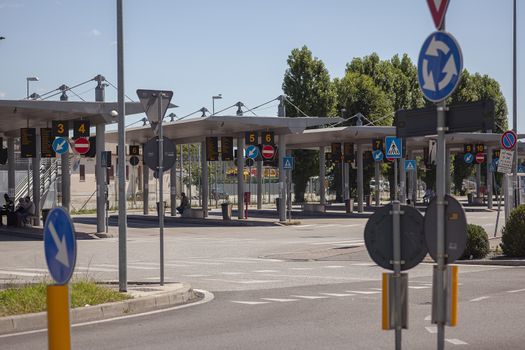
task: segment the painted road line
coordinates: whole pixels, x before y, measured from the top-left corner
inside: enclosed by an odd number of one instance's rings
[[[481,297],[480,297],[469,300],[469,302],[475,302],[491,298],[488,296],[483,296]]]
[[[190,274],[188,275],[181,275],[184,277],[191,277],[195,278],[200,277],[208,277],[211,275],[197,274]]]
[[[429,315],[425,317],[424,320],[427,321],[431,321],[431,315]]]
[[[278,302],[291,302],[299,300],[297,299],[292,299],[276,298],[262,298],[260,299],[269,301]]]
[[[242,272],[221,272],[221,274],[226,275],[242,275],[246,273]]]
[[[309,270],[313,270],[313,268],[307,267],[295,267],[291,268],[288,269],[292,270],[303,271]]]
[[[322,295],[337,297],[340,297],[355,296],[355,294],[347,293],[318,293]]]
[[[432,287],[430,286],[410,286],[407,288],[412,289],[427,289]]]
[[[235,303],[249,305],[258,305],[267,304],[270,302],[256,301],[232,301],[230,302]]]
[[[433,334],[437,333],[437,326],[428,326],[424,328],[430,333]]]
[[[258,273],[276,273],[281,271],[278,270],[256,270],[251,272]]]
[[[513,293],[524,292],[525,290],[525,289],[517,289],[519,290],[515,290],[507,291],[507,293]]]
[[[379,291],[360,291],[348,290],[344,292],[359,294],[367,295],[378,294],[381,292]]]
[[[455,339],[444,339],[448,342],[454,345],[467,345],[469,344],[461,340],[457,339],[453,338]]]
[[[332,265],[328,266],[322,266],[322,268],[336,269],[340,268],[344,268],[346,266],[336,265]]]
[[[313,300],[316,299],[325,299],[329,297],[327,296],[319,296],[297,295],[289,295],[294,298],[309,299]]]
[[[0,274],[10,275],[14,275],[28,277],[33,277],[44,276],[45,274],[46,273],[37,272],[31,273],[33,272],[25,272],[6,270],[0,270]]]

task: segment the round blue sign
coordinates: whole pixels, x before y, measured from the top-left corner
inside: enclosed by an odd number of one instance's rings
[[[433,102],[438,102],[442,101],[452,94],[458,85],[463,67],[463,60],[461,50],[456,40],[451,34],[442,31],[438,31],[431,34],[424,42],[419,55],[418,64],[418,79],[421,91],[426,98]]]
[[[253,145],[251,145],[246,148],[246,154],[247,158],[253,159],[257,158],[259,154],[259,150],[257,146]]]
[[[53,141],[52,146],[53,150],[58,154],[63,154],[69,151],[69,143],[67,138],[62,137],[58,137]]]
[[[474,162],[474,158],[473,154],[469,153],[465,153],[467,154],[464,154],[464,162],[468,164],[472,164],[473,160]]]
[[[508,150],[509,150],[513,149],[516,144],[517,140],[517,136],[515,132],[511,130],[509,130],[504,132],[501,138],[501,143],[502,147]]]
[[[373,151],[373,157],[374,161],[378,161],[376,162],[382,161],[384,156],[382,151],[380,150],[377,150]]]
[[[56,283],[60,285],[68,283],[73,273],[76,262],[76,241],[73,224],[69,215],[64,208],[58,207],[51,210],[48,215],[44,227],[44,242],[45,256],[49,272]]]

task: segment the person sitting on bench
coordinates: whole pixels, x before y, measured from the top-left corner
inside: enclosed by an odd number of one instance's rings
[[[6,218],[8,214],[14,212],[14,205],[13,200],[9,197],[8,193],[4,194],[4,198],[5,202],[4,206],[0,209],[0,226],[3,226],[3,217],[5,214]]]
[[[189,207],[189,203],[188,199],[183,191],[181,194],[181,202],[180,206],[175,209],[181,214],[183,213],[185,209]]]
[[[20,208],[17,210],[19,217],[19,223],[23,224],[24,225],[28,224],[28,217],[31,216],[35,215],[35,208],[34,204],[29,196],[28,196],[23,199],[21,198]]]

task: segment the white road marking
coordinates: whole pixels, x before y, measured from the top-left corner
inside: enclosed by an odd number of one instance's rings
[[[348,290],[344,292],[359,294],[367,295],[378,294],[381,292],[379,291],[360,291]]]
[[[118,269],[116,268],[106,268],[94,267],[91,266],[87,267],[76,267],[77,270],[84,270],[87,272],[118,272]]]
[[[444,339],[448,342],[454,345],[467,345],[469,344],[461,340],[457,339],[453,338],[455,339]]]
[[[291,295],[291,297],[305,299],[322,299],[329,298],[326,296],[315,296],[299,295]]]
[[[323,268],[337,269],[338,268],[344,268],[344,266],[338,265],[332,265],[328,266],[323,266]]]
[[[299,299],[292,299],[276,298],[260,298],[263,300],[278,302],[289,302],[296,301]]]
[[[364,241],[362,240],[349,240],[345,241],[341,241],[321,242],[315,242],[309,244],[316,245],[364,245]]]
[[[246,273],[240,272],[221,272],[221,274],[226,275],[241,275]]]
[[[410,286],[407,288],[412,289],[427,289],[432,287],[430,286]]]
[[[277,270],[256,270],[252,272],[259,273],[272,273],[281,272]]]
[[[425,317],[424,320],[427,321],[431,321],[431,315],[429,315]]]
[[[353,296],[356,294],[344,293],[320,293],[318,294],[329,296],[340,297]]]
[[[519,290],[515,290],[507,291],[507,293],[516,293],[525,291],[525,289],[517,289]]]
[[[4,270],[0,270],[0,274],[11,275],[15,275],[27,277],[34,277],[41,276],[45,275],[45,273],[39,272],[31,273],[33,272],[24,272],[16,271]]]
[[[250,305],[254,305],[267,304],[270,302],[256,301],[232,301],[230,302],[241,304]]]
[[[424,328],[430,333],[433,334],[437,333],[437,326],[428,326]]]
[[[245,281],[240,281],[236,283],[247,284],[257,284],[270,283],[274,283],[283,282],[279,280],[247,280]]]
[[[376,264],[374,263],[353,263],[350,265],[355,266],[376,266]]]
[[[489,296],[484,296],[480,297],[469,300],[469,302],[475,302],[483,300],[490,298]]]
[[[211,275],[197,274],[191,274],[187,275],[181,275],[184,277],[208,277]]]
[[[313,270],[313,268],[305,267],[292,267],[294,268],[290,268],[290,270],[295,270],[302,271],[309,270]]]

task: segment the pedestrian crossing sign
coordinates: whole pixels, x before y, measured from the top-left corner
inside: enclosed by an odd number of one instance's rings
[[[294,158],[292,157],[283,157],[283,169],[288,170],[290,170],[294,168]]]
[[[415,171],[416,169],[416,160],[406,160],[405,163],[405,171],[409,172],[410,171]]]
[[[402,145],[401,138],[394,137],[390,136],[387,136],[385,140],[386,150],[386,156],[387,158],[391,158],[398,159],[402,157]]]

